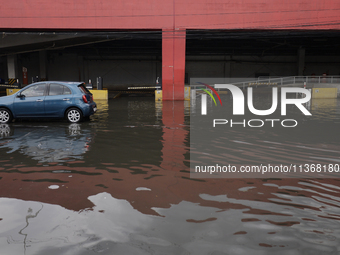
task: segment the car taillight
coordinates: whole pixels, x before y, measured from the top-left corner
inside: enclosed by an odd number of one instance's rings
[[[88,101],[86,97],[86,95],[83,95],[82,97],[84,102],[87,103],[88,103]]]

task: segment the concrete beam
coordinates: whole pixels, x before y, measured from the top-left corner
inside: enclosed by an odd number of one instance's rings
[[[47,80],[47,57],[46,50],[42,51],[39,51],[39,57],[40,73],[40,80]]]
[[[298,50],[298,76],[304,76],[305,64],[305,48],[300,47]]]
[[[18,78],[17,67],[17,55],[8,55],[7,58],[8,75],[8,78],[11,79],[16,79]]]
[[[70,35],[66,35],[36,34],[37,33],[31,34],[23,34],[25,33],[17,34],[9,34],[3,33],[1,38],[0,36],[0,49],[8,48],[27,45],[32,45],[42,43],[51,42],[51,47],[53,46],[53,42],[68,39],[72,39],[82,37],[80,36]]]

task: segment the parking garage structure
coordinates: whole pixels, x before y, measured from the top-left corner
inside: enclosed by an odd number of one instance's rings
[[[190,79],[202,77],[211,78],[222,77],[255,78],[261,76],[271,76],[340,75],[339,48],[339,24],[338,20],[340,5],[337,1],[331,0],[308,3],[301,1],[275,1],[270,3],[260,0],[244,3],[233,1],[175,1],[149,2],[132,0],[110,2],[112,1],[94,1],[65,3],[52,1],[11,2],[4,2],[0,25],[2,32],[0,47],[0,76],[2,84],[17,81],[24,85],[36,80],[62,80],[91,82],[95,84],[98,77],[103,77],[104,87],[110,90],[123,90],[133,86],[146,87],[162,86],[163,100],[184,100],[184,84],[190,84]]]

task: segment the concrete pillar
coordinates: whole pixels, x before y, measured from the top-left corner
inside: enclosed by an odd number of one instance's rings
[[[39,51],[39,56],[40,72],[40,80],[43,81],[47,80],[47,57],[46,50],[42,50],[44,51]]]
[[[230,78],[231,76],[231,61],[226,59],[225,58],[224,69],[224,77],[226,78]]]
[[[78,73],[78,81],[80,82],[82,81],[87,83],[88,81],[85,80],[85,76],[84,65],[83,56],[77,56]]]
[[[185,71],[185,58],[186,36],[186,31],[184,30],[163,29],[162,34],[162,80],[163,100],[184,100],[184,93]]]
[[[304,76],[305,62],[305,48],[300,47],[298,50],[298,76]]]
[[[17,55],[8,55],[7,58],[8,75],[8,77],[9,81],[13,79],[16,80],[18,78],[17,65]]]

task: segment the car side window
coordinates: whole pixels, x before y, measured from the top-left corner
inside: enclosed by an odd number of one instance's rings
[[[50,84],[49,93],[50,96],[57,95],[69,95],[71,94],[71,90],[67,87],[63,85],[59,84]]]
[[[71,91],[68,87],[64,86],[64,87],[63,94],[65,95],[69,95],[73,93]]]
[[[46,85],[47,84],[39,84],[30,87],[21,92],[21,95],[24,95],[26,97],[33,97],[44,96]]]

